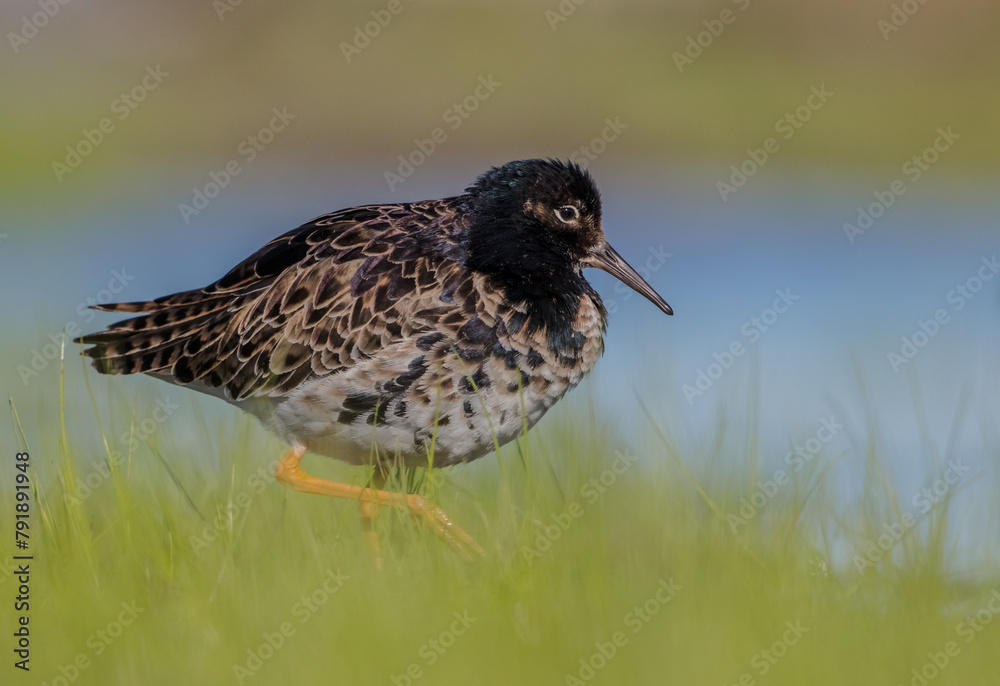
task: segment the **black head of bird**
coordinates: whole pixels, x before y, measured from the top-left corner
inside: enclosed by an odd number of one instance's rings
[[[470,223],[465,242],[468,267],[487,274],[506,287],[511,298],[529,300],[554,294],[577,298],[583,267],[596,267],[609,273],[645,297],[665,313],[672,316],[672,308],[609,244],[602,229],[600,194],[590,174],[575,164],[552,160],[531,159],[512,162],[489,170],[467,189]]]

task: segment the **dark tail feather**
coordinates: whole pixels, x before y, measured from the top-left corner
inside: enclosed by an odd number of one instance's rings
[[[223,293],[215,292],[209,289],[196,289],[161,297],[151,301],[144,301],[101,304],[91,305],[91,309],[109,312],[138,313],[154,313],[180,306],[198,304],[198,305],[207,304],[233,297],[232,293]]]
[[[187,375],[183,355],[198,352],[217,340],[221,331],[219,315],[224,315],[230,299],[222,296],[198,300],[186,297],[188,292],[154,301],[103,305],[96,308],[106,311],[125,312],[148,312],[139,316],[117,322],[103,331],[77,337],[73,342],[92,346],[81,353],[93,359],[92,366],[100,372],[107,374],[127,374],[171,371],[182,383]]]

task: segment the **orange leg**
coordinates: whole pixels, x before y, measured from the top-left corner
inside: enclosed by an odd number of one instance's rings
[[[363,534],[375,561],[376,568],[381,571],[383,567],[383,562],[380,544],[375,526],[375,521],[379,515],[379,504],[363,498],[358,500],[359,515],[361,519]],[[385,482],[385,474],[378,467],[373,472],[371,485],[378,490],[383,490]]]
[[[368,488],[319,479],[308,474],[300,467],[300,461],[305,452],[304,448],[296,447],[288,450],[279,462],[275,470],[276,478],[282,483],[300,492],[354,499],[358,500],[363,519],[370,525],[379,505],[408,509],[427,524],[441,537],[465,557],[471,559],[470,550],[479,555],[484,555],[484,551],[473,538],[452,521],[437,505],[418,495],[397,493],[378,489]],[[370,543],[376,532],[366,530],[366,537]],[[381,557],[376,557],[378,564]]]

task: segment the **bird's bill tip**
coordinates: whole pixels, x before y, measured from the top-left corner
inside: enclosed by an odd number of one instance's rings
[[[589,264],[610,274],[646,298],[667,315],[674,315],[671,307],[640,275],[637,271],[622,258],[620,254],[605,241],[590,252]]]

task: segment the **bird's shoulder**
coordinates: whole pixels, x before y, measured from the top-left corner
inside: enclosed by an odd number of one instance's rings
[[[275,281],[292,273],[307,270],[318,264],[336,271],[348,271],[354,266],[370,272],[375,263],[397,264],[425,262],[455,261],[461,259],[461,247],[457,237],[463,228],[464,218],[459,197],[415,203],[359,206],[324,214],[272,240],[228,272],[225,276],[201,291],[205,295],[256,290],[273,285]],[[336,270],[337,265],[347,265],[344,269]]]
[[[329,375],[368,361],[401,341],[411,341],[414,352],[468,344],[480,352],[497,338],[475,318],[479,296],[473,277],[463,266],[463,250],[460,238],[465,219],[457,198],[396,205],[363,206],[324,215],[270,242],[202,292],[205,299],[228,295],[229,307],[205,332],[206,344],[190,356],[191,376],[212,387],[223,387],[231,399],[286,393],[310,377]]]

